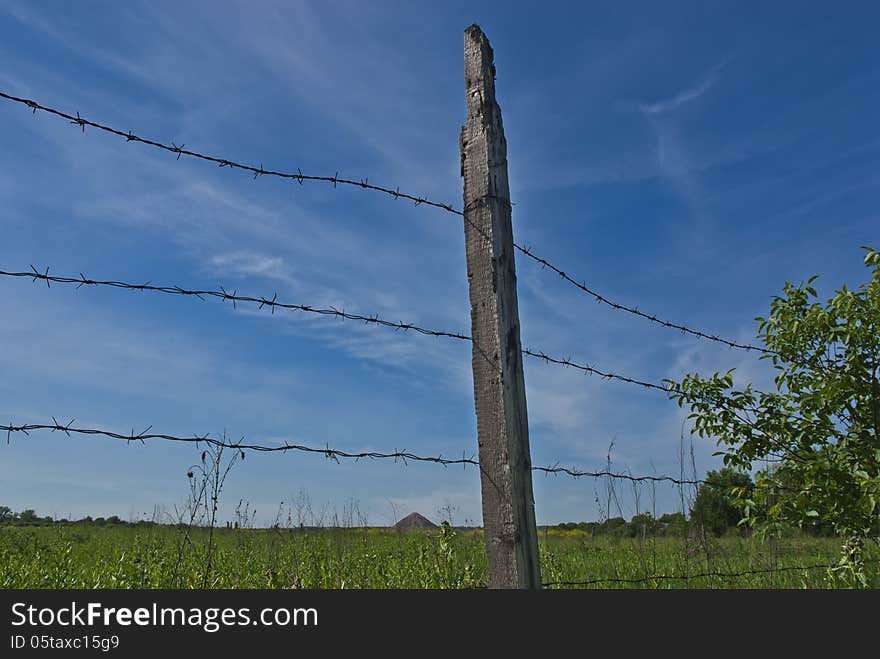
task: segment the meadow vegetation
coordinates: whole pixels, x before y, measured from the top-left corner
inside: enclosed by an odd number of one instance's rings
[[[400,533],[381,528],[226,528],[212,529],[171,525],[103,525],[81,524],[0,527],[0,588],[479,588],[487,582],[484,540],[481,530],[444,525],[438,530]],[[866,548],[863,567],[867,584],[860,584],[846,567],[830,571],[825,567],[839,563],[842,539],[799,534],[766,540],[740,534],[667,536],[623,533],[597,533],[579,528],[542,527],[539,538],[544,581],[571,588],[565,582],[591,581],[581,587],[604,588],[812,588],[880,585],[877,547]]]

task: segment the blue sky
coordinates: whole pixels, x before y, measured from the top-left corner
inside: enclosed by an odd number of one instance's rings
[[[876,120],[880,87],[875,28],[880,12],[869,3],[542,3],[463,3],[391,2],[106,3],[6,2],[0,4],[0,90],[162,142],[275,169],[362,179],[461,207],[458,135],[465,116],[462,71],[463,29],[477,21],[492,41],[508,145],[515,238],[612,299],[738,340],[754,340],[755,322],[784,283],[820,274],[820,294],[865,280],[859,245],[878,244],[880,144]],[[454,455],[476,451],[469,345],[333,320],[125,291],[41,286],[0,279],[0,419],[37,423],[74,416],[80,425],[123,431],[144,427],[179,435],[209,432],[354,450],[407,449],[416,453]],[[358,189],[251,177],[120,140],[5,101],[0,104],[0,270],[50,266],[54,274],[237,290],[467,333],[470,327],[461,218]],[[195,448],[157,443],[145,446],[36,433],[0,446],[0,504],[51,514],[140,516],[184,501]],[[614,467],[638,473],[677,473],[684,414],[661,394],[525,360],[533,462],[600,469],[612,440]],[[739,378],[769,388],[769,370],[753,356],[681,335],[598,304],[521,257],[517,261],[523,345],[650,381],[736,367]],[[306,490],[317,508],[341,512],[353,502],[376,525],[413,509],[437,519],[439,507],[452,507],[457,522],[480,522],[479,479],[475,470],[375,462],[335,464],[311,455],[250,455],[230,473],[223,514],[245,498],[268,523],[281,503]],[[608,501],[605,482],[536,477],[538,523],[597,518]],[[677,510],[680,494],[672,487],[633,489],[618,485],[621,512]],[[698,471],[717,466],[712,441],[695,442]]]

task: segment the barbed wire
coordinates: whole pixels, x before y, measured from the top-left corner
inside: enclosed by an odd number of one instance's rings
[[[630,474],[618,472],[612,472],[608,470],[594,471],[583,471],[575,469],[557,466],[545,467],[547,466],[533,466],[532,471],[545,473],[549,475],[554,475],[563,474],[575,478],[581,478],[585,477],[600,478],[606,477],[621,480],[625,480],[636,483],[649,482],[668,482],[677,485],[700,485],[708,482],[704,479],[693,479],[677,478],[669,476],[658,476],[654,475],[642,476],[634,476]]]
[[[688,575],[656,575],[634,578],[602,578],[580,581],[555,581],[543,583],[542,587],[561,586],[581,586],[618,583],[623,584],[629,584],[646,583],[654,581],[688,581],[692,579],[709,578],[714,577],[730,579],[762,574],[792,571],[808,571],[822,569],[830,569],[836,567],[835,563],[828,564],[818,564],[757,569],[735,572],[721,572],[715,571],[699,573]],[[862,562],[870,564],[880,562],[880,559],[869,559]]]
[[[341,459],[391,459],[404,462],[428,462],[440,464],[444,466],[457,465],[470,465],[479,467],[479,463],[474,457],[446,458],[439,456],[420,456],[409,451],[396,449],[390,452],[368,451],[352,452],[329,447],[318,448],[286,442],[275,445],[256,444],[248,441],[243,437],[237,441],[230,441],[223,436],[217,437],[207,433],[202,435],[180,436],[163,433],[151,433],[152,425],[138,433],[133,429],[127,434],[102,429],[74,427],[75,418],[65,424],[60,423],[52,416],[53,423],[13,425],[12,421],[5,425],[0,425],[0,432],[7,432],[7,444],[9,444],[13,433],[22,433],[28,436],[32,431],[45,430],[64,433],[69,437],[74,434],[93,436],[101,436],[127,442],[140,442],[145,445],[147,441],[156,440],[194,444],[202,444],[245,451],[264,452],[288,452],[293,451],[324,455],[327,459],[337,462]]]
[[[531,250],[514,243],[516,249],[545,268],[550,269],[563,279],[597,301],[619,311],[623,311],[664,327],[676,330],[703,339],[719,343],[731,348],[757,352],[764,354],[777,354],[774,350],[752,344],[743,343],[723,338],[718,335],[691,328],[681,324],[665,320],[654,314],[649,314],[640,310],[636,307],[631,307],[611,300],[605,296],[586,286],[586,282],[578,282],[558,267],[547,260],[534,254]]]
[[[410,331],[426,335],[470,341],[471,337],[460,333],[429,329],[410,323],[388,321],[376,315],[353,314],[334,307],[323,308],[300,304],[281,302],[277,300],[277,292],[270,298],[238,294],[237,288],[231,293],[221,286],[219,290],[186,289],[179,286],[154,286],[151,281],[141,284],[136,284],[112,280],[97,280],[88,278],[82,273],[76,277],[50,275],[48,267],[44,272],[39,272],[32,264],[30,272],[11,272],[0,270],[0,276],[15,278],[31,278],[34,282],[41,281],[63,284],[76,284],[77,290],[83,286],[102,286],[135,291],[145,291],[198,298],[203,301],[208,297],[231,302],[236,309],[238,303],[250,303],[258,305],[260,309],[267,308],[273,313],[276,308],[335,317],[345,320],[352,320],[386,327],[397,330]]]
[[[229,159],[205,154],[186,149],[184,144],[177,145],[174,141],[166,144],[136,135],[130,131],[124,131],[86,119],[77,112],[73,115],[54,108],[43,105],[33,100],[19,97],[0,91],[0,98],[27,106],[35,113],[39,110],[66,120],[81,128],[84,133],[87,126],[123,138],[128,142],[134,142],[157,148],[176,155],[178,160],[183,156],[214,163],[221,167],[227,167],[252,173],[255,179],[261,176],[273,177],[291,180],[300,184],[307,181],[326,182],[336,185],[346,185],[388,194],[396,199],[400,198],[412,201],[417,205],[431,206],[461,215],[460,211],[455,210],[450,204],[433,201],[424,197],[402,192],[398,188],[393,189],[368,183],[368,179],[356,180],[340,177],[338,171],[332,176],[324,176],[305,174],[298,169],[296,173],[273,170],[246,164]]]
[[[298,169],[296,173],[265,169],[262,164],[258,167],[185,149],[184,144],[178,145],[174,142],[165,144],[83,118],[77,111],[75,116],[32,100],[19,97],[0,91],[0,98],[27,106],[35,114],[37,109],[66,120],[84,130],[88,126],[123,138],[128,142],[136,142],[157,148],[176,155],[178,160],[185,156],[252,173],[255,179],[260,176],[269,176],[292,180],[301,184],[306,181],[329,182],[335,186],[342,184],[383,193],[398,199],[402,198],[412,201],[417,205],[431,206],[459,216],[472,225],[467,218],[467,211],[472,209],[459,210],[447,203],[443,203],[400,191],[399,187],[393,190],[387,187],[370,184],[366,178],[359,180],[340,178],[338,171],[332,177],[304,174]],[[613,309],[631,314],[661,326],[700,338],[720,343],[729,347],[768,354],[775,354],[773,350],[758,346],[726,339],[717,335],[663,319],[654,314],[649,314],[634,307],[616,302],[587,286],[585,281],[581,282],[575,279],[564,270],[547,259],[538,255],[530,248],[514,242],[514,248],[543,267],[551,270],[567,282],[599,302]],[[510,200],[500,200],[510,204]]]
[[[614,372],[606,371],[588,365],[575,362],[567,358],[556,358],[548,355],[543,352],[536,352],[523,347],[522,352],[523,354],[548,363],[579,370],[589,375],[596,375],[603,379],[619,381],[649,389],[662,391],[668,393],[678,392],[679,390],[670,386],[642,380],[619,374]]]
[[[230,293],[222,286],[217,290],[186,289],[179,286],[164,286],[154,285],[150,282],[136,284],[112,280],[99,280],[88,278],[82,273],[77,277],[50,275],[47,267],[42,273],[32,264],[30,271],[16,272],[0,270],[0,276],[14,278],[27,278],[35,282],[44,280],[49,287],[50,283],[75,284],[78,289],[84,286],[102,286],[135,291],[145,291],[192,297],[200,299],[212,298],[232,302],[234,307],[239,303],[249,303],[258,305],[260,309],[267,308],[273,313],[276,308],[328,316],[357,321],[402,331],[410,331],[425,335],[472,342],[472,337],[464,333],[426,328],[410,323],[389,321],[381,318],[378,314],[368,315],[350,313],[333,307],[322,308],[301,304],[279,302],[275,293],[271,298],[263,296],[258,297],[238,294],[237,289]],[[669,393],[675,390],[666,385],[640,380],[573,361],[568,358],[554,357],[543,352],[522,348],[522,354],[548,363],[575,369],[591,375],[596,375],[604,379],[619,381]]]
[[[95,428],[74,427],[75,418],[63,425],[53,415],[52,423],[28,424],[15,424],[10,420],[8,424],[0,424],[0,432],[5,432],[7,445],[11,442],[12,435],[19,433],[29,436],[30,432],[40,430],[63,433],[69,437],[73,435],[101,436],[130,443],[157,440],[194,444],[198,447],[202,443],[213,446],[255,452],[283,452],[295,451],[322,455],[338,463],[340,459],[391,459],[405,463],[409,461],[437,463],[444,466],[457,465],[480,467],[479,461],[463,452],[461,458],[445,458],[441,455],[435,456],[422,456],[409,451],[396,449],[390,452],[371,451],[351,452],[329,447],[318,448],[286,442],[275,445],[269,445],[249,442],[243,437],[237,441],[230,441],[224,435],[219,437],[209,434],[182,436],[151,432],[152,426],[136,433],[133,427],[128,434]],[[680,479],[669,476],[636,476],[626,473],[616,473],[608,470],[586,471],[557,465],[547,466],[533,466],[531,470],[551,475],[565,475],[575,478],[610,478],[635,482],[657,482],[664,481],[680,485],[699,484],[705,481]]]

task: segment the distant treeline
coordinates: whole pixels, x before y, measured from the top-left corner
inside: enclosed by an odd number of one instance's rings
[[[681,536],[692,533],[704,533],[720,536],[733,533],[748,534],[752,528],[743,522],[743,501],[748,499],[755,486],[752,477],[748,474],[726,467],[716,471],[709,471],[704,481],[700,484],[690,505],[687,517],[681,512],[665,514],[655,519],[651,513],[639,513],[628,522],[622,517],[612,517],[600,522],[571,522],[559,524],[555,528],[565,530],[580,530],[596,535],[629,536]],[[790,528],[777,524],[778,529],[815,536],[833,536],[833,526],[823,520],[816,518]],[[767,519],[767,510],[752,503],[752,521]],[[779,506],[784,503],[787,493],[781,489],[769,503]],[[776,477],[785,476],[785,472],[777,468]],[[790,487],[796,495],[802,488]]]
[[[0,506],[0,526],[45,526],[58,524],[63,525],[79,525],[116,526],[128,526],[132,527],[155,526],[156,522],[147,520],[129,521],[124,520],[115,515],[106,518],[102,517],[93,518],[89,516],[76,520],[56,519],[50,516],[40,517],[33,509],[27,509],[17,513],[5,506]]]
[[[634,516],[628,523],[623,517],[614,517],[601,522],[571,522],[559,524],[555,527],[540,527],[567,530],[578,530],[588,532],[594,535],[613,535],[634,537],[638,535],[662,535],[677,536],[685,534],[690,524],[681,513],[666,514],[656,519],[649,513]],[[87,516],[80,519],[70,520],[65,518],[57,519],[50,516],[43,517],[36,514],[34,510],[28,509],[15,514],[9,507],[0,506],[0,526],[30,526],[70,525],[137,527],[160,526],[157,522],[149,520],[127,521],[115,515],[107,517],[95,517]],[[303,527],[303,530],[322,530],[318,527]]]
[[[628,522],[622,517],[612,517],[600,522],[569,522],[561,523],[552,528],[563,530],[576,530],[586,532],[592,535],[603,535],[636,537],[645,535],[650,536],[684,536],[691,525],[682,513],[675,513],[665,514],[655,519],[649,512],[636,515]]]

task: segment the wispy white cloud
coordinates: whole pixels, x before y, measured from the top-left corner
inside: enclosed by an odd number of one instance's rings
[[[693,232],[695,226],[703,231],[713,218],[703,201],[704,193],[699,179],[701,171],[727,159],[716,155],[711,158],[695,157],[687,143],[682,123],[676,120],[676,112],[685,106],[692,104],[710,92],[718,83],[720,70],[730,61],[730,56],[716,66],[700,81],[668,98],[653,102],[639,104],[640,111],[650,124],[656,139],[656,161],[659,171],[675,188],[690,210],[691,224],[687,233],[691,241],[701,242],[702,232]]]
[[[283,258],[264,254],[251,250],[236,250],[209,257],[207,265],[212,270],[218,273],[224,273],[228,276],[235,277],[250,277],[254,276],[279,281],[291,285],[294,281],[290,274],[289,270],[286,266]]]
[[[717,76],[714,69],[713,72],[703,80],[697,84],[682,91],[670,98],[652,103],[641,105],[641,111],[647,115],[659,115],[673,112],[686,104],[696,100],[713,88],[717,81]]]
[[[700,163],[694,161],[687,148],[685,139],[681,136],[682,130],[681,125],[672,119],[676,110],[700,98],[716,85],[717,77],[714,69],[711,74],[697,85],[682,91],[671,98],[654,103],[641,105],[640,110],[650,123],[656,138],[656,161],[658,169],[665,178],[670,181],[690,210],[691,221],[702,228],[709,218],[706,210],[702,203],[702,188],[699,181]],[[688,233],[692,240],[697,239],[700,234],[694,233],[692,223]]]

